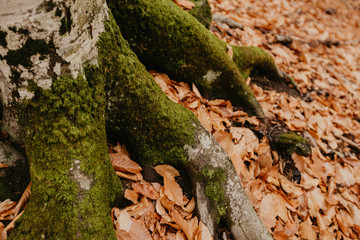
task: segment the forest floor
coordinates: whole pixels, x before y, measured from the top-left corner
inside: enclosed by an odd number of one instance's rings
[[[213,21],[211,31],[218,37],[231,44],[243,46],[259,46],[271,53],[282,70],[294,78],[297,85],[275,84],[266,79],[256,78],[247,80],[271,122],[274,130],[285,127],[304,136],[313,145],[310,157],[304,157],[294,153],[290,158],[270,144],[268,139],[261,132],[259,120],[238,109],[234,109],[229,101],[204,99],[194,85],[173,82],[163,73],[150,72],[170,99],[192,110],[207,130],[211,132],[230,157],[252,203],[263,222],[276,239],[360,239],[360,46],[360,1],[356,0],[272,0],[266,1],[244,0],[209,0],[214,15],[220,14],[241,24],[243,28],[237,28],[220,21]],[[119,239],[211,239],[206,229],[196,218],[193,213],[195,205],[192,199],[187,199],[175,179],[180,173],[166,164],[155,169],[164,179],[165,186],[144,181],[140,172],[142,167],[131,161],[125,148],[120,145],[110,148],[110,155],[115,169],[120,177],[133,180],[127,184],[134,190],[128,189],[125,195],[133,204],[123,210],[113,208],[112,215]],[[29,188],[19,203],[8,201],[0,203],[0,220],[12,221],[26,204],[29,194]],[[4,227],[0,221],[0,239],[6,239],[6,231],[11,231],[11,224]]]

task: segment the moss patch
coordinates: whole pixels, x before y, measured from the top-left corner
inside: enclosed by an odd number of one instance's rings
[[[297,134],[293,132],[287,132],[289,133],[282,134],[276,137],[275,141],[279,147],[287,149],[286,150],[287,156],[291,156],[291,154],[295,152],[300,155],[306,156],[310,156],[311,150],[310,143],[300,135]]]
[[[0,46],[3,46],[5,49],[7,46],[7,42],[6,40],[7,32],[4,31],[0,29]]]
[[[51,42],[46,42],[46,41],[42,39],[38,39],[34,40],[30,36],[26,41],[24,45],[20,48],[16,50],[9,50],[7,54],[4,58],[9,66],[16,66],[20,64],[26,68],[29,68],[33,66],[33,65],[30,59],[31,57],[32,56],[36,54],[40,54],[40,59],[43,59],[55,48],[53,43]]]
[[[10,239],[39,239],[43,238],[56,239],[116,239],[112,224],[109,205],[120,196],[121,190],[118,179],[111,166],[107,151],[104,114],[105,108],[104,80],[96,67],[88,66],[85,71],[87,79],[81,76],[75,79],[65,76],[54,79],[50,90],[36,89],[34,98],[30,100],[25,100],[20,109],[20,121],[25,134],[24,140],[30,165],[31,178],[33,183],[31,200],[24,214],[16,223],[19,225],[10,236]],[[80,172],[92,179],[90,189],[85,189],[73,179],[72,172],[76,159],[80,162]]]
[[[134,158],[146,165],[154,165],[162,163],[172,164],[176,166],[183,165],[186,160],[186,156],[183,146],[192,142],[194,138],[194,128],[192,124],[199,124],[195,116],[187,109],[169,100],[145,68],[130,49],[128,44],[122,37],[118,27],[111,15],[110,21],[105,24],[106,33],[101,36],[98,44],[99,52],[99,65],[105,74],[104,78],[107,80],[106,89],[108,105],[106,117],[107,121],[107,129],[108,137],[113,138],[118,141],[120,137],[130,144],[130,148]]]
[[[60,35],[64,35],[66,33],[71,31],[72,22],[70,9],[69,7],[65,7],[65,18],[64,16],[61,20],[61,24],[59,30]]]
[[[189,0],[195,4],[195,7],[190,10],[189,13],[194,16],[197,20],[207,28],[209,28],[211,24],[212,19],[212,15],[210,6],[207,0]]]
[[[225,216],[227,213],[227,208],[228,204],[226,195],[224,189],[223,184],[226,180],[226,176],[225,171],[224,169],[218,168],[205,167],[202,171],[202,173],[205,178],[207,182],[205,191],[210,200],[214,203],[218,211],[219,215],[218,223],[219,223],[221,218]]]
[[[153,69],[166,73],[173,79],[177,81],[183,81],[195,84],[205,97],[225,97],[231,100],[234,105],[243,107],[262,118],[265,117],[259,104],[253,94],[251,90],[246,84],[238,68],[226,53],[227,49],[226,44],[217,38],[210,32],[192,16],[180,8],[170,0],[155,0],[151,1],[143,0],[134,0],[130,1],[120,0],[107,0],[108,4],[113,13],[125,39],[129,41],[131,49],[136,53],[142,63],[144,63],[148,69]],[[218,73],[218,77],[210,79],[208,75],[213,72]]]

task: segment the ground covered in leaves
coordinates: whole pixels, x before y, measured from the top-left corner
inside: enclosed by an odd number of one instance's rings
[[[261,104],[275,131],[277,127],[286,127],[301,134],[311,142],[312,150],[309,158],[293,154],[290,159],[269,145],[269,140],[261,134],[260,122],[239,109],[234,109],[229,101],[204,99],[194,85],[173,82],[165,74],[151,72],[157,82],[170,99],[190,109],[199,119],[205,128],[211,132],[230,157],[253,205],[264,223],[276,239],[360,239],[360,43],[360,0],[326,0],[322,1],[308,0],[271,0],[267,1],[241,0],[209,0],[215,16],[210,30],[217,36],[233,45],[260,46],[273,55],[278,66],[295,79],[297,86],[290,91],[286,86],[278,87],[265,79],[247,79]],[[111,212],[118,239],[211,239],[206,228],[194,215],[195,201],[186,197],[176,180],[179,174],[176,169],[166,165],[156,167],[155,171],[162,176],[164,185],[143,180],[140,166],[131,160],[124,147],[118,145],[109,149],[114,168],[122,179],[131,179],[124,196],[132,203],[124,209],[114,208]],[[0,219],[7,223],[18,218],[30,195],[30,185],[18,203],[7,201],[0,203]],[[7,232],[13,228],[13,221],[5,227],[0,221],[0,239],[6,239]],[[285,171],[289,160],[294,163],[295,174],[290,175]],[[177,3],[191,9],[186,0]],[[224,21],[221,15],[236,22]]]

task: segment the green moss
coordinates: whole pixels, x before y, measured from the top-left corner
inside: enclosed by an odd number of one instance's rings
[[[60,17],[62,16],[62,10],[59,8],[57,8],[55,12],[55,16]]]
[[[183,165],[186,160],[185,152],[183,146],[187,144],[191,144],[194,138],[194,129],[193,124],[199,124],[195,116],[187,109],[169,100],[145,68],[130,49],[128,44],[122,37],[118,27],[111,15],[110,20],[105,23],[106,32],[101,35],[98,45],[99,51],[99,65],[105,74],[104,78],[108,80],[106,88],[108,105],[106,117],[107,121],[107,129],[108,137],[118,141],[120,136],[130,144],[130,149],[135,159],[141,162],[145,165],[153,165],[163,163],[178,165]]]
[[[7,42],[6,40],[7,32],[4,31],[0,29],[0,46],[3,46],[5,49],[7,46]]]
[[[10,67],[13,66],[21,65],[25,67],[25,68],[29,68],[33,66],[32,62],[31,61],[31,56],[35,55],[36,54],[40,54],[40,59],[44,59],[54,48],[54,44],[51,42],[46,42],[46,41],[42,39],[38,39],[34,40],[30,36],[26,41],[24,45],[20,48],[16,50],[9,50],[7,54],[4,58],[6,59],[7,63]]]
[[[60,35],[64,35],[66,32],[70,32],[71,30],[72,20],[65,17],[64,16],[61,20],[61,24],[59,29]]]
[[[291,156],[291,154],[295,152],[300,155],[306,156],[310,156],[311,150],[310,143],[300,135],[297,134],[293,132],[287,132],[289,133],[282,134],[278,136],[277,136],[275,141],[279,147],[284,148],[286,149],[286,153],[290,156]]]
[[[20,109],[20,120],[24,133],[24,141],[29,160],[32,183],[32,193],[30,202],[24,214],[17,222],[18,226],[10,236],[10,239],[39,239],[43,238],[56,239],[116,239],[112,224],[109,205],[120,196],[121,189],[116,175],[112,169],[107,151],[104,114],[105,108],[104,80],[96,67],[88,66],[85,71],[87,78],[80,76],[75,79],[65,76],[54,79],[50,90],[36,89],[34,98],[30,100],[25,100]],[[82,174],[92,180],[91,189],[83,189],[72,177],[75,160],[79,160]]]
[[[221,218],[225,216],[227,213],[228,202],[227,199],[224,189],[223,184],[226,180],[226,176],[225,171],[224,169],[218,168],[205,167],[202,171],[203,176],[205,177],[206,181],[207,182],[205,191],[210,200],[215,204],[219,214],[218,224],[219,223]]]
[[[46,9],[46,11],[49,12],[53,10],[56,6],[56,3],[53,2],[53,0],[48,0],[50,1],[45,1],[45,4],[44,2]]]
[[[143,0],[107,0],[108,4],[113,13],[125,39],[129,41],[131,49],[136,53],[142,63],[144,63],[148,69],[153,69],[166,73],[173,79],[177,81],[184,81],[190,83],[195,83],[204,96],[219,97],[230,99],[234,105],[241,106],[252,112],[260,117],[265,117],[259,104],[253,94],[251,90],[246,84],[238,68],[226,53],[227,49],[226,44],[217,38],[192,16],[180,8],[170,0],[155,0],[151,1]],[[209,76],[218,76],[213,78]]]
[[[281,77],[279,74],[279,70],[274,61],[273,57],[263,49],[258,47],[254,47],[234,46],[232,44],[233,52],[233,60],[246,80],[250,75],[252,76],[257,75],[266,76],[269,80],[273,80],[277,81],[281,79]]]
[[[189,0],[194,3],[195,3],[195,7],[190,10],[189,11],[190,14],[194,16],[197,20],[207,28],[209,28],[211,24],[212,18],[211,9],[209,4],[207,0]]]

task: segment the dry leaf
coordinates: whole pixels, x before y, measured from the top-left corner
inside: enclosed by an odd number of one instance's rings
[[[185,220],[181,215],[176,209],[173,209],[171,212],[171,216],[175,222],[176,223],[177,223],[184,232],[187,238],[187,239],[192,240],[194,239],[197,233],[198,227],[198,221],[196,217],[192,218],[191,220]]]
[[[199,227],[198,232],[195,239],[198,240],[212,240],[213,238],[208,228],[200,221],[199,223]]]
[[[8,165],[1,163],[0,164],[0,168],[7,168],[8,166]]]
[[[126,189],[124,195],[125,198],[131,201],[135,204],[138,203],[139,194],[132,190],[128,189]]]
[[[180,175],[176,169],[169,165],[159,165],[155,167],[156,172],[164,178],[164,193],[168,198],[170,200],[174,202],[181,207],[184,203],[183,198],[183,193],[181,188],[179,184],[175,181],[175,177]]]
[[[0,240],[7,240],[7,232],[4,227],[3,223],[0,222]]]
[[[110,156],[110,160],[111,158],[112,165],[115,170],[120,171],[136,174],[141,173],[139,172],[143,170],[142,169],[139,165],[124,154],[120,153],[111,153]]]
[[[229,45],[227,43],[227,54],[232,60],[233,58],[233,48]]]
[[[148,240],[152,240],[151,234],[149,232],[145,226],[144,223],[135,219],[132,219],[132,224],[129,232],[132,238],[132,239],[137,240],[135,239]]]
[[[196,6],[195,5],[193,2],[192,2],[188,0],[173,0],[173,2],[177,4],[179,6],[184,9],[191,9]]]
[[[261,219],[267,228],[270,229],[275,226],[276,222],[276,217],[279,216],[282,220],[286,221],[288,217],[287,216],[287,210],[283,203],[283,202],[277,194],[273,193],[266,195],[262,200],[259,207],[259,215]]]
[[[132,183],[132,187],[135,192],[140,194],[144,196],[154,200],[158,199],[160,195],[159,194],[154,188],[151,184],[143,180],[139,182]]]
[[[138,181],[142,179],[142,177],[139,179],[138,175],[133,174],[129,173],[119,172],[121,171],[116,171],[116,173],[119,177],[127,179],[134,181]]]

